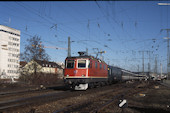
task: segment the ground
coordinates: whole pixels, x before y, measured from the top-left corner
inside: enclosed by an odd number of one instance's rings
[[[63,98],[58,100],[54,100],[49,102],[43,103],[40,105],[29,106],[23,109],[24,108],[22,108],[12,111],[13,113],[26,113],[30,112],[35,113],[53,113],[66,107],[71,106],[75,104],[82,105],[85,107],[81,110],[78,109],[71,112],[75,113],[80,113],[84,112],[87,113],[90,108],[100,107],[99,103],[103,103],[114,97],[114,96],[123,92],[124,92],[127,88],[129,92],[123,94],[125,99],[127,100],[127,104],[122,108],[119,107],[120,100],[119,98],[115,99],[115,101],[106,107],[101,111],[99,112],[104,113],[123,113],[121,112],[128,113],[170,113],[170,88],[164,86],[154,81],[149,82],[149,81],[145,82],[141,82],[141,83],[137,82],[136,84],[130,83],[114,84],[110,86],[101,87],[88,90],[87,91],[67,92],[68,94],[67,98]],[[170,81],[168,80],[163,82],[170,86]],[[89,106],[87,106],[81,103],[83,103],[87,101],[87,103],[89,103]],[[10,86],[10,88],[13,87],[9,85],[9,86],[6,86],[6,88]],[[5,90],[1,86],[0,91],[1,89]],[[16,88],[19,85],[15,85]],[[9,112],[6,113],[11,113],[11,111]]]

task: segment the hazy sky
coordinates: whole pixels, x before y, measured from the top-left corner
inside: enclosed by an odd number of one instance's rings
[[[21,52],[23,52],[25,44],[27,39],[35,35],[37,35],[41,37],[44,45],[50,47],[56,47],[67,48],[67,40],[69,35],[72,41],[71,46],[71,50],[72,56],[76,56],[78,51],[84,51],[88,48],[89,53],[93,53],[97,51],[92,48],[98,48],[99,50],[106,51],[104,55],[104,59],[107,63],[121,67],[130,70],[134,71],[138,71],[138,64],[139,66],[139,70],[142,71],[142,51],[144,51],[144,55],[145,71],[148,71],[149,55],[150,57],[151,69],[154,70],[156,53],[158,58],[157,66],[160,71],[160,64],[162,61],[163,67],[163,71],[167,71],[167,40],[162,38],[167,37],[166,31],[160,29],[165,29],[170,28],[169,16],[170,14],[170,6],[159,6],[160,1],[54,1],[48,2],[49,1],[25,2],[10,2],[0,2],[0,24],[5,25],[17,29],[21,31]],[[57,50],[50,48],[45,48],[47,52],[50,56],[52,61],[60,62],[64,62],[64,60],[67,56],[67,50]],[[163,3],[167,2],[161,1]]]

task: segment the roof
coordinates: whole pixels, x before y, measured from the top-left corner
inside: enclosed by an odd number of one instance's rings
[[[0,28],[1,30],[5,30],[5,31],[14,33],[20,35],[20,30],[15,29],[4,25],[0,24]]]
[[[23,67],[28,63],[25,61],[20,61],[20,66]]]
[[[122,68],[116,66],[108,65],[109,69],[110,68],[122,69]]]
[[[98,58],[96,58],[92,56],[84,55],[86,56],[78,56],[68,57],[65,59],[70,59],[83,58],[89,58],[97,61],[101,61],[101,62],[105,63],[105,62]]]
[[[36,62],[43,67],[51,67],[58,68],[62,69],[62,67],[56,63],[55,62],[51,62],[43,60],[35,60],[35,62]]]
[[[71,57],[66,57],[69,58],[91,58],[91,56],[73,56]]]

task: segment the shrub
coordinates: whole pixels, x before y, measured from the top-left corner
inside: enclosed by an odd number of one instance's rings
[[[58,75],[57,74],[53,74],[41,73],[37,73],[37,74],[23,75],[19,78],[19,81],[22,82],[27,83],[33,85],[38,85],[42,84],[45,85],[49,85],[56,84],[58,80]]]

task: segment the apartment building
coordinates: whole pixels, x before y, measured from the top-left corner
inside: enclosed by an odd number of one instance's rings
[[[0,25],[0,77],[1,79],[14,78],[19,78],[19,63],[20,47],[20,31],[3,25]]]

